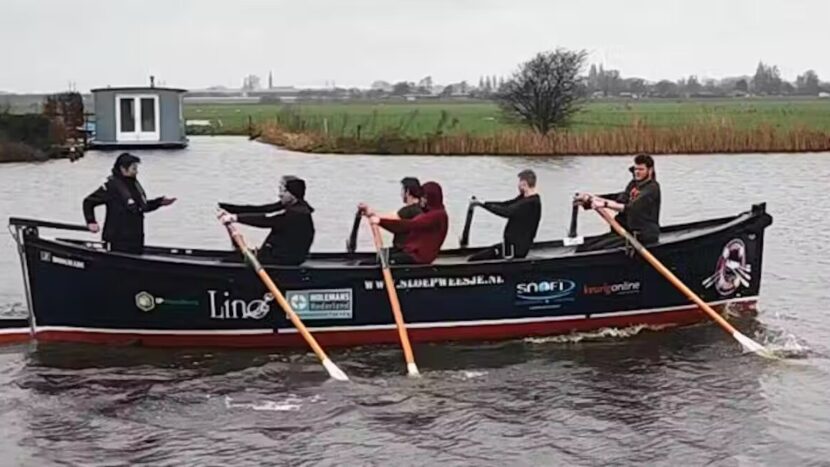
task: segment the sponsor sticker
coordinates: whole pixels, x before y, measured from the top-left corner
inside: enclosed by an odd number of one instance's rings
[[[146,291],[141,291],[135,295],[135,304],[138,309],[145,312],[149,312],[155,310],[156,308],[163,309],[171,309],[184,307],[191,308],[199,306],[199,301],[195,300],[179,299],[169,299],[156,296]]]
[[[590,296],[594,296],[598,295],[605,296],[618,296],[639,294],[641,289],[641,283],[638,281],[621,281],[623,282],[597,284],[593,285],[585,284],[583,287],[583,295]]]
[[[404,279],[400,279],[395,282],[395,288],[399,290],[448,288],[473,287],[499,285],[505,282],[503,276],[499,275],[495,275],[479,274],[479,275],[445,277],[433,277]],[[385,283],[381,280],[376,281],[365,281],[364,286],[366,290],[385,290]]]
[[[352,289],[345,288],[343,289],[330,289],[291,291],[286,291],[286,299],[301,320],[352,319],[353,315],[353,298]]]
[[[564,304],[569,303],[574,301],[577,290],[577,285],[575,281],[568,279],[555,278],[557,279],[545,279],[521,282],[516,285],[515,296],[517,306],[526,306],[532,309],[550,309],[561,308]]]

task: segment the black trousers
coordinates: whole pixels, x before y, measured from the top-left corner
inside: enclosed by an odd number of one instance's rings
[[[142,241],[126,240],[115,240],[109,242],[110,251],[130,254],[141,255],[143,251],[144,246]]]

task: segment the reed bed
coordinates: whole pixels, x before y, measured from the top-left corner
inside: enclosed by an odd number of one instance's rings
[[[586,132],[562,130],[542,136],[529,131],[516,130],[499,132],[491,135],[454,134],[445,135],[436,134],[413,137],[401,132],[391,131],[369,136],[352,136],[332,135],[312,125],[305,129],[293,125],[290,129],[275,121],[262,126],[260,140],[296,151],[326,153],[361,154],[480,155],[624,155],[641,153],[662,154],[758,153],[810,152],[830,151],[830,132],[802,126],[780,127],[764,124],[750,128],[738,127],[730,122],[709,120],[675,127],[653,127],[637,122],[625,127],[615,127]]]

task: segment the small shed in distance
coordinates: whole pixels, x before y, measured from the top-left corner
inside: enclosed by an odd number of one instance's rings
[[[183,96],[186,90],[182,89],[155,87],[152,76],[150,87],[111,87],[92,89],[94,101],[95,133],[89,144],[91,148],[105,149],[172,148],[182,148],[188,146],[183,115]]]

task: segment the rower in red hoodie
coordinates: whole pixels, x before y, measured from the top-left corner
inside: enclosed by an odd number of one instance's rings
[[[393,233],[403,233],[407,234],[402,248],[390,250],[390,264],[430,264],[435,260],[446,237],[448,230],[448,217],[443,202],[443,193],[440,185],[435,182],[428,182],[422,185],[425,202],[425,212],[410,219],[400,219],[385,217],[380,217],[367,208],[367,213],[370,217],[370,221]]]

